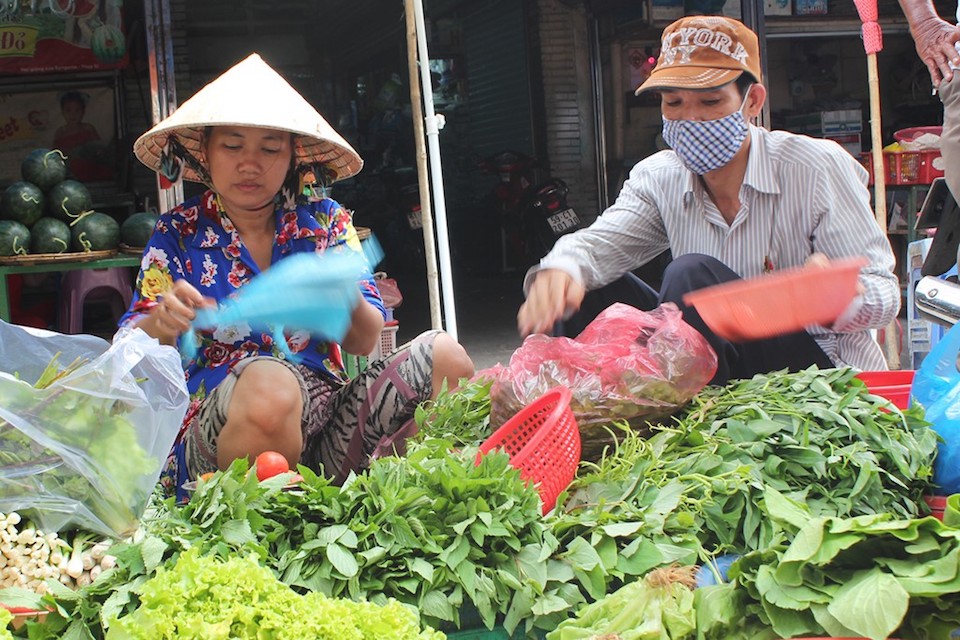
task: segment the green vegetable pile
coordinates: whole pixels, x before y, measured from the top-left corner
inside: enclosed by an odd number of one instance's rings
[[[13,636],[7,629],[8,626],[13,618],[12,614],[6,609],[0,606],[0,640],[13,640]]]
[[[21,511],[50,530],[59,528],[55,523],[65,509],[77,509],[89,528],[105,535],[133,533],[150,493],[142,489],[144,471],[158,466],[138,443],[136,428],[126,416],[129,411],[122,401],[105,394],[89,392],[89,388],[110,389],[110,379],[76,381],[70,377],[85,363],[78,360],[62,369],[56,356],[33,385],[10,376],[0,376],[0,511]]]
[[[599,464],[593,474],[580,474],[568,511],[584,504],[604,504],[604,509],[615,513],[648,503],[658,492],[674,489],[689,517],[679,524],[697,531],[702,545],[712,551],[746,552],[768,546],[775,536],[762,499],[765,487],[773,487],[793,499],[806,503],[814,516],[852,516],[886,512],[908,519],[928,512],[921,495],[931,493],[932,464],[938,437],[923,419],[920,408],[897,412],[883,399],[869,394],[852,369],[820,371],[813,369],[791,374],[781,372],[733,382],[727,387],[710,387],[698,395],[673,426],[656,426],[652,438],[641,440],[624,431],[619,449]]]
[[[904,637],[931,638],[960,611],[956,536],[932,520],[910,520],[928,512],[920,496],[928,494],[937,439],[916,408],[901,412],[869,392],[850,370],[810,370],[792,374],[779,372],[703,391],[671,425],[653,425],[648,440],[624,422],[609,425],[613,447],[597,463],[584,463],[559,508],[543,518],[537,491],[522,481],[504,453],[486,454],[477,465],[475,444],[489,435],[489,381],[477,380],[420,408],[421,431],[405,458],[380,458],[339,488],[304,466],[297,469],[305,481],[290,489],[287,473],[259,483],[244,460],[200,483],[186,506],[164,501],[144,524],[143,538],[111,548],[118,565],[76,592],[58,588],[34,604],[53,608],[45,624],[31,626],[30,639],[103,638],[144,606],[147,583],[160,571],[169,573],[187,550],[224,561],[239,557],[254,560],[294,591],[385,605],[392,601],[418,609],[424,623],[443,631],[480,625],[533,634],[555,628],[559,640],[609,633],[625,638],[689,639],[695,614],[697,640],[779,640],[797,631],[822,633],[840,628],[871,637],[881,626],[861,627],[863,619],[890,626],[904,601],[885,576],[870,578],[869,588],[897,596],[861,597],[856,616],[822,607],[824,597],[845,602],[841,585],[857,578],[842,572],[879,569],[909,595],[909,612],[894,629]],[[648,578],[676,565],[689,568],[722,552],[744,555],[731,571],[738,581],[688,592]],[[802,558],[791,557],[798,544],[817,549]],[[566,621],[583,604],[589,604],[576,619]],[[807,530],[807,522],[822,522],[820,529]]]
[[[696,615],[695,611],[692,572],[678,568],[666,568],[652,571],[644,578],[629,584],[606,596],[582,608],[575,616],[563,622],[553,631],[546,635],[546,640],[590,640],[599,638],[615,640],[693,640],[696,636]]]
[[[475,445],[486,439],[492,432],[490,421],[491,402],[490,395],[492,381],[487,378],[477,378],[462,383],[454,390],[450,392],[445,379],[441,389],[435,398],[419,405],[415,411],[414,419],[419,428],[413,441],[422,441],[428,438],[441,438],[449,440],[456,446]]]
[[[928,513],[922,495],[932,493],[932,462],[936,453],[937,435],[924,420],[920,407],[897,412],[885,399],[871,395],[852,369],[808,370],[792,374],[781,372],[708,389],[698,395],[682,417],[676,430],[651,444],[667,475],[702,472],[714,478],[749,469],[748,483],[735,495],[716,498],[702,510],[705,546],[718,545],[739,552],[766,547],[773,538],[760,500],[765,487],[773,487],[791,498],[806,503],[814,516],[855,516],[886,512],[905,519]]]
[[[881,640],[892,637],[928,640],[947,638],[960,626],[960,531],[931,518],[899,521],[889,514],[877,514],[845,519],[830,517],[811,518],[808,509],[772,491],[766,498],[779,525],[795,534],[790,541],[745,556],[730,570],[740,589],[748,594],[734,615],[746,615],[782,637],[818,636],[859,637]],[[752,635],[739,635],[721,627],[713,630],[711,637],[736,640],[756,637]]]
[[[301,595],[278,581],[274,575],[251,558],[233,557],[223,562],[211,556],[201,556],[195,548],[182,554],[170,570],[162,569],[140,589],[140,605],[133,613],[114,622],[106,635],[106,640],[214,640],[271,638],[279,640],[443,640],[443,634],[428,628],[421,632],[417,611],[393,601],[381,606],[342,599],[330,599],[317,592]]]

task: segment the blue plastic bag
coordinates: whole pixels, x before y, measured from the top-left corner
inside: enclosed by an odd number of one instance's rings
[[[914,378],[911,389],[911,399],[924,407],[926,419],[943,440],[940,444],[934,466],[934,483],[939,485],[941,495],[948,495],[960,492],[960,364],[957,359],[960,354],[960,323],[951,328],[924,359]]]
[[[303,253],[284,258],[253,279],[233,297],[223,300],[217,308],[202,308],[197,311],[192,327],[181,340],[181,349],[186,361],[196,356],[195,329],[202,328],[208,329],[243,322],[247,323],[253,329],[272,332],[277,345],[293,362],[298,360],[288,349],[283,334],[284,329],[308,331],[320,338],[340,342],[349,328],[352,311],[361,298],[357,280],[369,271],[365,256],[358,252],[342,252],[330,254]]]

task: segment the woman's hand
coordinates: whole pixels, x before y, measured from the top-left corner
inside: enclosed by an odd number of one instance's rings
[[[158,298],[158,303],[137,326],[165,345],[174,345],[179,337],[189,329],[191,323],[196,317],[196,309],[200,307],[217,305],[213,299],[202,296],[197,289],[185,280],[176,280],[171,289]]]

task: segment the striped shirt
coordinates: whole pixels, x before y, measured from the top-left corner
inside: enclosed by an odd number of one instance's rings
[[[895,258],[885,233],[881,230],[871,209],[866,170],[835,142],[779,131],[770,131],[750,125],[751,144],[745,177],[739,193],[742,208],[728,225],[695,174],[685,169],[673,151],[661,151],[634,166],[615,203],[588,228],[560,238],[552,251],[528,274],[526,287],[536,269],[561,268],[590,289],[597,289],[670,249],[674,257],[695,252],[717,258],[745,279],[763,274],[767,257],[775,270],[801,266],[816,251],[832,259],[864,255],[869,261],[859,277],[865,291],[832,327],[807,328],[834,364],[865,370],[887,369],[882,352],[870,330],[887,326],[898,315],[901,289],[894,273]]]

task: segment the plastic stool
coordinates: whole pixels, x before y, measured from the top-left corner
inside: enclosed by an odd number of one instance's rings
[[[110,302],[116,321],[120,318],[130,305],[132,299],[133,281],[130,269],[125,267],[112,267],[103,269],[86,268],[65,272],[61,282],[59,313],[59,326],[61,332],[73,334],[82,333],[83,327],[84,305],[87,300],[101,300]]]

